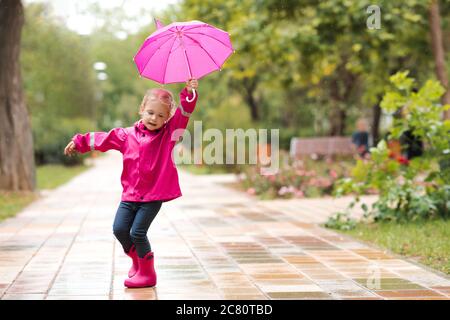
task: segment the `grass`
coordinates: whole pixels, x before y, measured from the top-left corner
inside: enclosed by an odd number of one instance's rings
[[[385,249],[390,251],[407,257],[422,264],[450,275],[450,220],[432,220],[430,221],[425,221],[402,223],[380,223],[368,224],[358,223],[355,229],[346,231],[336,230],[335,231],[343,233]]]
[[[0,222],[10,217],[13,217],[15,214],[28,205],[33,201],[38,198],[37,194],[33,192],[10,192],[0,191]]]
[[[87,166],[74,166],[68,167],[61,165],[45,165],[37,167],[36,174],[37,190],[54,189],[68,181],[88,168]],[[10,192],[0,191],[0,222],[8,218],[12,217],[28,205],[39,197],[37,192]]]
[[[47,165],[39,166],[36,173],[37,185],[37,190],[50,189],[54,189],[63,184],[67,182],[74,177],[87,169],[88,167],[83,165],[75,166],[66,166],[54,164],[49,164]]]

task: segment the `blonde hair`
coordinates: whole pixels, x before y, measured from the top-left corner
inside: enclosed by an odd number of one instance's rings
[[[176,106],[173,95],[170,91],[164,89],[158,88],[148,89],[144,96],[141,104],[140,107],[141,110],[145,108],[145,105],[149,103],[156,102],[160,103],[164,105],[168,108],[169,113],[169,117],[171,117],[175,111],[176,107]]]
[[[366,118],[359,118],[356,123],[357,129],[361,129],[362,128],[364,130],[368,130],[369,128],[369,124]]]

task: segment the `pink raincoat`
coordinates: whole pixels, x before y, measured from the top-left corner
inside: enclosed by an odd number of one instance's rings
[[[182,194],[180,189],[177,170],[172,157],[173,148],[186,127],[190,116],[196,106],[197,97],[190,103],[186,101],[186,96],[191,100],[193,96],[184,88],[180,93],[181,104],[171,118],[159,130],[149,131],[140,120],[131,127],[125,128],[115,128],[108,132],[93,132],[75,135],[72,140],[75,144],[76,151],[83,153],[93,150],[104,152],[112,149],[120,151],[123,155],[123,169],[121,177],[121,181],[123,188],[122,201],[146,202],[155,200],[168,201],[180,197]]]

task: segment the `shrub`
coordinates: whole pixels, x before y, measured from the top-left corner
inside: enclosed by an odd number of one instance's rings
[[[290,158],[286,152],[280,152],[280,167],[276,175],[261,175],[259,166],[246,166],[243,171],[245,177],[241,179],[241,183],[248,193],[260,196],[262,198],[295,198],[318,197],[332,194],[335,182],[340,178],[349,174],[349,168],[348,161],[336,161],[331,159],[321,160],[316,160],[307,158],[294,160]]]
[[[71,157],[64,156],[64,149],[71,139],[76,133],[83,133],[91,131],[94,131],[95,128],[91,120],[84,118],[76,118],[72,119],[62,118],[53,118],[47,115],[42,115],[38,116],[34,116],[32,121],[34,144],[34,151],[36,162],[38,165],[50,163],[59,163],[67,165],[71,165],[80,164],[85,156],[77,154]]]
[[[397,112],[401,109],[405,116],[399,119],[395,119],[388,139],[399,139],[403,132],[410,130],[416,136],[423,140],[428,147],[423,156],[410,159],[399,157],[395,158],[388,148],[386,140],[381,140],[375,148],[371,148],[371,158],[367,160],[359,160],[352,171],[351,177],[337,181],[336,196],[352,193],[357,196],[348,209],[339,215],[349,215],[349,208],[359,201],[359,196],[369,189],[374,189],[380,192],[380,197],[372,206],[371,211],[367,207],[363,208],[365,212],[364,219],[376,221],[384,220],[391,221],[411,221],[439,217],[447,218],[450,204],[449,197],[449,167],[450,141],[449,137],[450,120],[441,120],[442,112],[450,107],[449,105],[443,106],[438,102],[444,91],[443,87],[436,81],[428,80],[417,92],[413,92],[414,79],[408,78],[408,72],[400,72],[389,78],[396,88],[386,93],[380,106],[387,112]],[[336,221],[337,215],[330,218],[330,227]]]

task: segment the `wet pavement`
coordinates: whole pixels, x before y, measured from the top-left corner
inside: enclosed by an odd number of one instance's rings
[[[232,175],[195,176],[180,170],[180,182],[184,197],[163,204],[162,209],[151,226],[148,235],[154,252],[158,283],[155,288],[127,289],[122,285],[131,263],[112,233],[112,224],[120,199],[121,188],[120,183],[121,160],[117,152],[96,159],[92,168],[32,204],[15,217],[0,223],[0,299],[261,299],[450,299],[450,280],[447,276],[415,263],[387,253],[319,226],[334,210],[344,208],[352,198],[261,201],[244,193],[226,187],[221,183],[234,181]],[[375,199],[371,196],[362,198],[369,204]],[[355,210],[354,216],[362,214]]]

